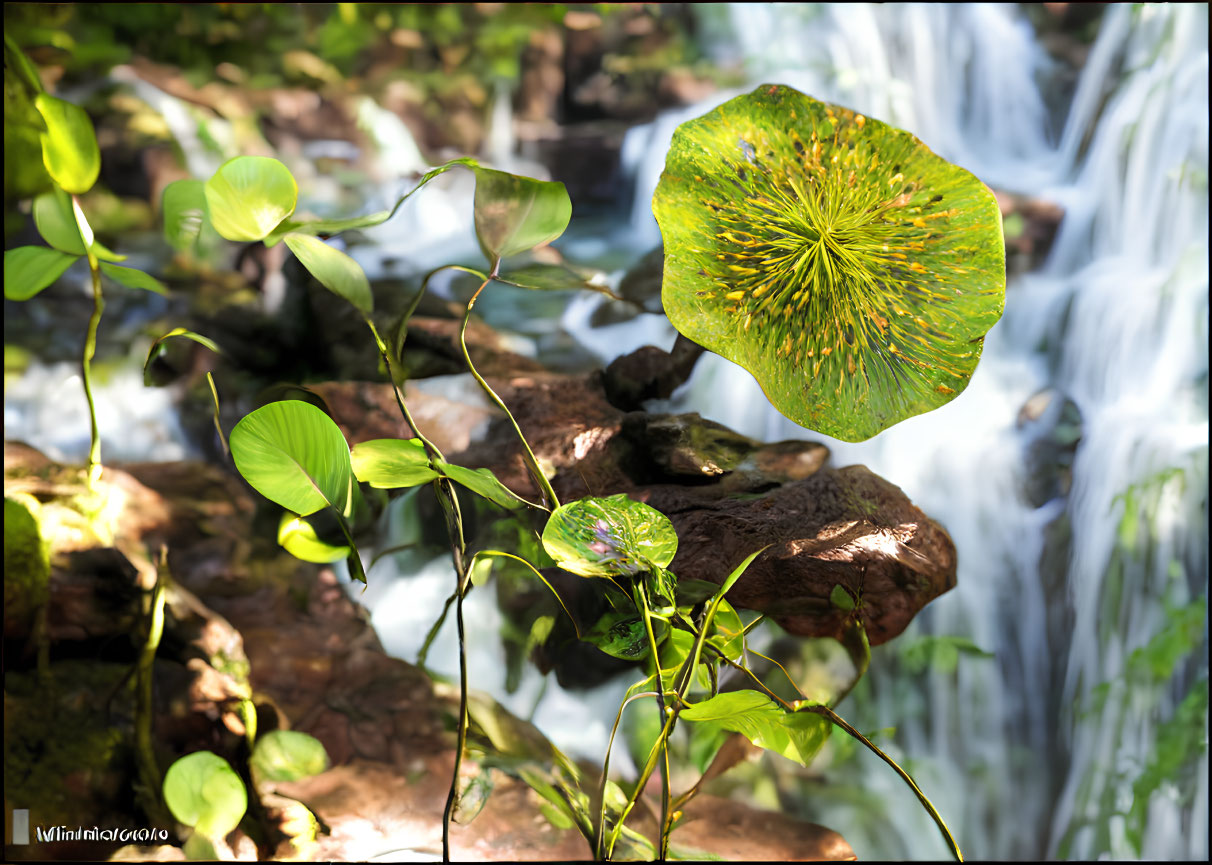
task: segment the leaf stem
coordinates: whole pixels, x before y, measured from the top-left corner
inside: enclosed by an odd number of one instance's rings
[[[485,277],[483,282],[468,301],[459,334],[461,350],[470,372],[488,396],[505,414],[516,433],[523,447],[529,469],[548,506],[553,509],[560,507],[560,502],[550,483],[539,466],[538,461],[512,413],[474,366],[470,357],[466,342],[466,331],[474,305],[482,291],[496,275],[500,265],[499,257],[494,263],[491,273]]]
[[[871,751],[890,766],[912,790],[937,826],[956,861],[963,861],[963,856],[958,845],[940,814],[908,773],[904,770],[886,753],[827,706],[821,705],[801,706],[798,710],[823,716]]]

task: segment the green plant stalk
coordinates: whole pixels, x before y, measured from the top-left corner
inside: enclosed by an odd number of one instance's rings
[[[666,704],[660,680],[660,662],[657,644],[651,620],[651,615],[642,581],[636,579],[633,589],[633,599],[642,616],[656,671],[658,683],[656,698],[662,719],[669,717],[671,721],[668,727],[668,735],[663,731],[657,742],[660,752],[662,790],[661,801],[660,839],[658,845],[658,860],[665,860],[667,853],[667,841],[668,833],[664,830],[668,822],[670,794],[669,781],[668,738],[676,724],[676,718]]]
[[[137,666],[137,690],[135,714],[135,733],[138,774],[147,799],[146,808],[149,817],[157,822],[164,816],[160,798],[162,776],[157,763],[152,743],[152,722],[153,718],[152,691],[154,661],[163,632],[167,577],[164,572],[166,568],[166,557],[163,549],[151,601],[148,634],[141,651]]]
[[[603,859],[604,855],[606,800],[605,794],[612,748],[624,710],[632,701],[646,697],[659,696],[658,692],[648,691],[629,696],[620,704],[612,729],[604,759],[599,792],[600,811],[598,821],[594,831],[594,855],[596,859]]]
[[[553,509],[560,507],[560,502],[551,485],[539,466],[538,462],[516,420],[505,404],[476,369],[471,360],[467,346],[465,336],[472,310],[479,295],[496,274],[500,265],[500,259],[497,259],[489,275],[475,292],[468,302],[460,330],[460,347],[470,372],[490,399],[504,412],[522,444],[530,471],[547,504]]]
[[[460,698],[457,743],[451,784],[443,814],[443,830],[442,841],[444,862],[450,862],[450,826],[457,795],[462,759],[466,744],[468,726],[467,665],[465,642],[465,627],[463,611],[463,603],[466,591],[465,572],[460,576],[456,602],[456,621],[459,646]]]
[[[91,277],[94,307],[88,323],[82,357],[82,381],[88,406],[90,422],[90,445],[88,457],[87,481],[90,491],[94,489],[100,478],[102,468],[100,456],[100,440],[94,399],[91,384],[92,380],[91,363],[96,351],[97,333],[104,308],[99,261],[90,249],[87,254]]]
[[[719,657],[730,666],[747,674],[767,695],[790,711],[801,711],[814,713],[825,717],[832,723],[854,738],[892,767],[911,789],[939,829],[948,847],[957,861],[963,861],[962,853],[941,815],[909,775],[888,755],[833,711],[830,707],[821,705],[810,705],[797,708],[784,700],[768,688],[748,667],[737,664],[720,653]]]

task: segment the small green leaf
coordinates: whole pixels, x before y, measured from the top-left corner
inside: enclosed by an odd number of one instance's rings
[[[992,192],[972,174],[938,157],[913,135],[843,107],[823,103],[785,86],[765,85],[677,128],[652,205],[664,239],[663,306],[672,324],[688,338],[753,373],[773,405],[796,423],[846,441],[861,441],[906,418],[938,408],[965,389],[979,360],[985,334],[1002,316],[1005,294],[1004,242],[999,208]]]
[[[593,577],[631,576],[649,571],[652,566],[666,568],[677,551],[677,537],[671,522],[664,514],[623,494],[605,498],[586,498],[563,505],[552,513],[543,531],[542,540],[545,549],[561,568],[582,576]]]
[[[513,509],[529,503],[515,494],[499,481],[489,468],[472,469],[439,461],[438,468],[444,476],[466,487],[475,493],[505,509]]]
[[[494,787],[493,773],[489,767],[479,766],[476,774],[462,781],[451,817],[452,821],[461,825],[470,824],[486,805]]]
[[[271,246],[290,233],[313,236],[318,235],[334,235],[345,231],[376,226],[386,221],[394,211],[380,211],[375,213],[361,216],[339,219],[287,220],[280,224],[265,240],[266,244]]]
[[[806,766],[824,743],[831,725],[828,721],[815,714],[805,712],[787,713],[764,694],[751,689],[724,693],[686,708],[678,716],[683,719],[698,722],[709,722],[743,735],[756,745],[779,754]]]
[[[119,283],[129,288],[148,290],[163,295],[167,293],[167,288],[160,281],[138,269],[103,262],[99,264],[102,273]]]
[[[259,738],[249,760],[250,766],[258,779],[275,782],[292,782],[316,775],[328,770],[330,763],[326,750],[319,740],[305,733],[288,730],[275,730]]]
[[[337,546],[327,543],[319,538],[313,526],[305,519],[294,513],[285,512],[280,519],[277,539],[279,544],[295,557],[304,561],[323,564],[332,563],[348,557],[352,550],[346,545]]]
[[[348,255],[330,246],[318,238],[302,234],[292,233],[284,237],[285,243],[312,275],[329,290],[348,301],[366,315],[373,310],[373,300],[368,280],[361,266]]]
[[[378,439],[357,443],[351,451],[352,469],[358,481],[370,484],[372,488],[389,489],[413,487],[433,480],[439,476],[430,465],[424,447],[419,439]]]
[[[43,162],[48,172],[58,185],[69,193],[80,194],[89,190],[98,178],[100,167],[100,153],[92,123],[85,111],[77,106],[45,93],[39,93],[34,104],[46,123],[47,131],[41,137]]]
[[[581,638],[593,644],[606,654],[625,660],[638,660],[650,654],[647,634],[642,617],[634,612],[620,611],[612,611],[605,614]],[[659,647],[668,632],[668,626],[659,619],[653,622],[654,636]]]
[[[80,257],[46,247],[24,246],[4,251],[4,296],[8,299],[18,301],[30,299],[57,279]]]
[[[499,275],[494,280],[502,283],[517,287],[535,290],[553,291],[574,290],[591,290],[599,292],[617,300],[623,299],[610,289],[603,273],[561,264],[532,263]]]
[[[211,222],[217,233],[225,239],[235,241],[255,241],[263,239],[294,211],[298,194],[297,185],[289,170],[279,161],[270,157],[240,156],[227,161],[204,186],[204,193]]]
[[[55,249],[75,255],[85,255],[86,248],[73,214],[70,197],[61,189],[56,189],[35,197],[32,208],[35,224],[43,239]]]
[[[486,256],[494,262],[552,241],[564,233],[571,216],[571,203],[563,183],[538,180],[478,166],[472,168],[476,178],[474,214],[477,237]]]
[[[165,775],[163,785],[165,802],[176,819],[184,824],[195,828],[196,832],[211,839],[223,837],[237,827],[247,808],[247,794],[243,782],[224,759],[209,751],[199,751],[187,755],[174,762]]]
[[[302,516],[307,516],[326,506],[333,507],[339,514],[345,511],[351,499],[352,474],[349,449],[339,427],[320,409],[298,399],[269,403],[246,416],[231,431],[229,444],[236,467],[253,488],[270,500]]]
[[[721,602],[712,620],[714,633],[707,640],[732,661],[738,661],[742,655],[745,647],[744,624],[735,609],[726,601]]]
[[[51,246],[61,251],[76,255],[86,254],[86,245],[100,261],[118,262],[126,260],[127,256],[114,253],[96,240],[81,211],[79,218],[83,223],[85,235],[81,234],[81,224],[77,221],[76,206],[69,195],[58,187],[51,191],[38,196],[33,202],[33,213],[36,227],[43,238]]]
[[[168,184],[163,191],[161,208],[163,218],[165,239],[174,249],[183,250],[190,248],[196,241],[207,218],[207,206],[204,181],[190,178],[174,181]]]
[[[836,584],[833,588],[830,595],[830,601],[833,606],[845,612],[852,612],[855,608],[855,600],[845,588],[840,584]]]

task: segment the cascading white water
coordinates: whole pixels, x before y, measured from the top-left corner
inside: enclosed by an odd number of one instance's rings
[[[969,855],[985,858],[1136,856],[1206,858],[1206,748],[1196,772],[1148,789],[1141,851],[1130,846],[1127,832],[1135,781],[1159,752],[1158,731],[1191,688],[1207,690],[1206,630],[1175,676],[1141,684],[1129,659],[1165,629],[1167,612],[1206,598],[1207,310],[1207,10],[1203,7],[1109,7],[1061,135],[1050,136],[1038,79],[1048,64],[1021,12],[1009,6],[838,6],[732,6],[730,29],[744,52],[752,84],[777,81],[907,128],[940,154],[970,169],[992,186],[1062,202],[1067,215],[1045,266],[1010,283],[1004,320],[988,336],[982,361],[967,390],[951,404],[857,445],[827,440],[838,466],[860,461],[896,483],[953,534],[960,556],[959,588],[933,603],[901,641],[926,633],[968,636],[996,659],[964,659],[955,675],[932,674],[907,681],[891,647],[876,652],[865,700],[845,706],[862,725],[899,727],[893,752],[909,760]],[[1084,425],[1069,498],[1033,508],[1020,492],[1027,472],[1017,410],[1032,393],[1051,385],[1076,402]],[[829,803],[828,786],[809,808],[814,817],[844,832],[861,858],[944,856],[931,823],[896,781],[868,763],[859,783],[883,799],[881,821],[856,821],[853,805]],[[709,355],[669,407],[701,414],[767,440],[804,437],[805,432],[772,410],[752,378],[738,367]],[[623,157],[637,187],[630,233],[644,244],[660,239],[648,207],[674,127],[743,90],[668,114],[628,135]],[[1049,585],[1039,566],[1046,530],[1059,516],[1067,519],[1074,540],[1060,586]],[[1149,488],[1158,490],[1143,531],[1150,535],[1147,560],[1126,554],[1119,533],[1126,508]]]

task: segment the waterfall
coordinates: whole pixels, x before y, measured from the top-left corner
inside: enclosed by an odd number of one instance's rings
[[[967,390],[949,405],[855,445],[826,439],[838,466],[860,461],[889,479],[949,529],[959,552],[958,587],[929,606],[904,636],[876,652],[867,684],[843,707],[863,729],[897,727],[890,752],[909,761],[969,855],[978,858],[1099,857],[1207,858],[1206,710],[1187,769],[1153,784],[1139,780],[1148,767],[1162,764],[1181,701],[1207,695],[1206,626],[1199,622],[1173,653],[1174,674],[1145,676],[1146,658],[1177,638],[1176,620],[1198,616],[1206,591],[1208,232],[1207,191],[1207,8],[1198,6],[1109,6],[1061,130],[1051,130],[1041,91],[1050,63],[1021,12],[1013,6],[916,5],[803,7],[765,4],[728,7],[734,43],[748,60],[749,86],[665,115],[628,133],[622,160],[636,187],[630,232],[642,246],[659,240],[649,204],[675,126],[764,81],[783,83],[911,130],[939,154],[968,168],[992,186],[1058,201],[1067,212],[1047,262],[1008,285],[1005,319],[989,333],[982,361]],[[818,787],[805,812],[846,834],[860,858],[928,858],[946,855],[929,820],[896,779],[869,760],[844,779],[879,798],[880,819],[861,819],[850,800]],[[813,437],[774,411],[746,371],[709,354],[667,408],[699,413],[762,439]],[[1034,507],[1023,496],[1031,432],[1020,428],[1019,407],[1044,387],[1072,400],[1082,421],[1069,495]],[[966,636],[995,658],[964,658],[954,673],[906,674],[896,648],[926,634]],[[1047,555],[1062,559],[1056,575],[1040,564]],[[1067,551],[1054,540],[1067,526],[1073,540]]]

